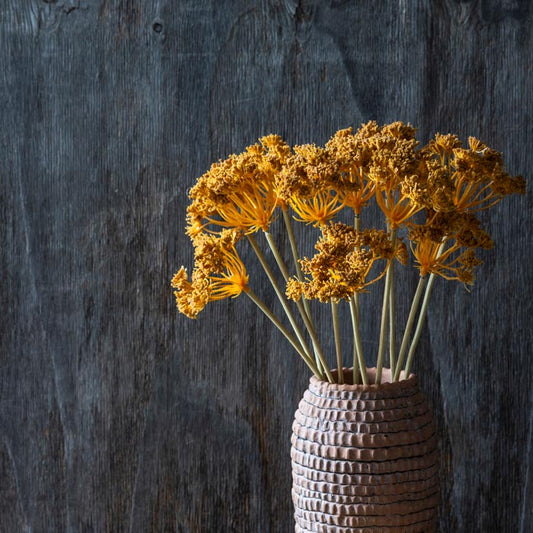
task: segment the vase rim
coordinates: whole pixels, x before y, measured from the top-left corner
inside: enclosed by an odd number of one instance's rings
[[[342,384],[336,383],[332,383],[320,379],[313,375],[310,379],[310,384],[316,387],[325,388],[332,391],[352,391],[356,392],[375,391],[386,389],[396,388],[401,389],[406,387],[410,388],[418,384],[418,378],[414,373],[410,373],[407,379],[404,377],[398,381],[393,382],[390,368],[382,368],[382,381],[379,385],[374,383],[377,369],[374,367],[367,368],[367,373],[370,383],[366,385],[362,384],[355,384],[347,382]],[[345,378],[351,378],[353,374],[353,367],[344,367],[343,371]],[[331,371],[332,374],[335,378],[338,374],[338,370],[336,369]],[[400,377],[405,376],[404,371],[402,371]]]

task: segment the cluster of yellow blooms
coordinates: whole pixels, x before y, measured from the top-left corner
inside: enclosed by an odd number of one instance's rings
[[[501,155],[473,137],[465,148],[455,135],[437,135],[427,145],[420,147],[413,127],[400,122],[381,126],[371,120],[354,132],[351,128],[340,130],[322,148],[312,144],[290,147],[277,135],[266,136],[243,152],[213,164],[190,191],[191,202],[187,212],[187,232],[195,249],[195,265],[190,279],[182,266],[172,280],[179,311],[194,319],[208,302],[250,292],[248,274],[235,246],[244,236],[254,242],[253,234],[260,230],[268,235],[271,224],[282,214],[290,230],[290,218],[320,228],[315,257],[297,260],[295,277],[284,273],[287,298],[297,301],[317,299],[322,302],[348,300],[382,277],[395,259],[404,264],[408,263],[408,248],[398,233],[403,231],[422,277],[432,274],[469,284],[474,281],[474,270],[480,263],[474,250],[493,246],[491,238],[482,228],[476,212],[492,207],[510,193],[525,193],[525,180],[520,176],[512,177],[505,171]],[[383,228],[360,229],[360,215],[373,200],[384,215]],[[337,220],[340,212],[346,223],[346,212],[356,219],[355,225],[349,225]]]
[[[286,294],[290,299],[298,300],[303,296],[307,299],[317,299],[323,302],[328,302],[332,299],[336,301],[343,299],[349,300],[354,293],[361,292],[369,285],[381,278],[385,272],[385,268],[372,279],[368,280],[369,275],[375,262],[380,259],[391,260],[395,255],[404,265],[407,261],[407,251],[402,242],[394,247],[386,231],[373,229],[358,231],[352,227],[339,222],[323,226],[321,235],[315,247],[319,252],[311,259],[303,259],[301,263],[302,271],[311,276],[308,280],[302,281],[292,278],[288,281]]]
[[[301,261],[304,272],[312,276],[308,281],[288,280],[289,297],[318,298],[322,301],[350,296],[381,277],[365,281],[373,264],[377,259],[389,259],[395,254],[405,263],[407,258],[401,240],[395,253],[387,232],[375,230],[358,231],[343,224],[327,225],[342,208],[352,209],[355,215],[360,215],[362,209],[373,197],[385,215],[389,229],[407,225],[413,252],[422,275],[432,273],[469,283],[473,282],[473,268],[479,264],[473,253],[476,247],[489,248],[493,245],[490,236],[482,230],[474,212],[493,206],[506,195],[526,192],[523,177],[512,177],[504,170],[501,155],[473,138],[469,139],[470,149],[464,149],[455,135],[439,135],[421,150],[416,151],[415,129],[400,122],[381,127],[370,121],[353,134],[351,128],[337,132],[323,148],[312,145],[295,146],[293,150],[277,135],[269,135],[243,153],[214,164],[197,182],[190,192],[192,202],[188,209],[188,232],[195,248],[195,270],[189,283],[183,267],[172,280],[180,311],[193,318],[209,301],[239,294],[249,286],[247,272],[234,247],[241,235],[269,229],[277,208],[294,210],[296,220],[322,227],[322,236],[315,247],[319,252],[313,259]],[[421,210],[427,211],[424,223],[408,222]],[[438,253],[444,242],[446,251]]]

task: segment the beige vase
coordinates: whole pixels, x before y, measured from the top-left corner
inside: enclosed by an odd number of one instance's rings
[[[369,385],[331,384],[312,378],[295,414],[291,452],[293,480],[292,497],[295,510],[295,531],[299,533],[434,532],[440,495],[438,473],[438,446],[433,415],[425,397],[420,390],[416,376],[390,384],[390,370],[383,369],[382,384],[374,385],[375,369],[368,369]],[[346,381],[350,380],[351,369],[345,369]]]

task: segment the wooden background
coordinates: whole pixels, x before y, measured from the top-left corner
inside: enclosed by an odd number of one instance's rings
[[[374,119],[382,123],[403,119],[417,126],[424,142],[436,132],[475,135],[505,154],[508,171],[531,177],[533,158],[533,8],[527,0],[278,1],[128,0],[2,0],[0,4],[0,309],[0,532],[290,532],[293,528],[289,447],[291,419],[308,380],[307,368],[246,298],[213,304],[193,322],[177,314],[168,282],[181,263],[191,266],[191,250],[183,229],[187,190],[213,161],[244,148],[266,133],[279,133],[290,143],[325,142],[337,129]],[[533,532],[533,481],[532,236],[531,186],[527,196],[509,199],[484,220],[496,241],[470,294],[460,285],[438,281],[415,369],[436,413],[442,454],[441,532]],[[379,291],[365,298],[364,346],[368,352],[376,347]],[[269,303],[274,303],[257,272],[258,290]],[[413,291],[416,280],[408,277],[401,282],[402,291]],[[273,231],[287,254],[287,246],[276,226]],[[401,300],[398,305],[405,321],[408,302]],[[342,330],[344,340],[351,338],[347,321]]]

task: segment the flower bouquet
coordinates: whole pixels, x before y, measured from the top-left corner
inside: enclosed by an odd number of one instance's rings
[[[338,306],[344,301],[349,307],[353,332],[351,383],[368,385],[367,354],[363,353],[360,329],[365,292],[379,280],[383,280],[383,300],[378,348],[375,357],[375,384],[381,384],[387,351],[392,382],[409,375],[426,314],[433,284],[437,276],[471,285],[474,280],[474,270],[481,262],[475,251],[493,247],[491,236],[483,229],[477,213],[492,207],[512,193],[525,193],[525,181],[521,176],[511,177],[504,169],[502,155],[471,136],[468,149],[453,135],[437,135],[427,145],[420,147],[413,127],[397,122],[380,127],[372,120],[353,132],[351,128],[338,131],[323,147],[309,144],[290,147],[277,135],[266,136],[243,152],[216,163],[201,177],[190,191],[187,232],[193,243],[195,264],[190,279],[183,266],[172,279],[178,310],[193,319],[211,301],[246,294],[283,334],[319,380],[344,382],[343,359],[340,339]],[[401,340],[397,339],[395,311],[397,263],[408,265],[410,252],[420,276]],[[248,241],[282,305],[284,317],[276,316],[257,295],[239,253],[240,241]],[[335,341],[335,364],[338,371],[333,376],[330,358],[324,352],[308,301],[313,299],[331,306],[332,328]],[[293,227],[294,221],[318,228],[315,256],[301,258]],[[283,220],[291,247],[293,264],[291,271],[270,232],[270,227],[279,217]],[[378,224],[365,215],[371,203],[376,203],[383,216]],[[264,247],[270,250],[280,273],[275,274],[264,253]]]
[[[525,180],[520,176],[512,177],[505,171],[501,155],[473,137],[464,148],[456,135],[439,135],[420,148],[413,127],[397,122],[381,127],[370,121],[354,133],[351,128],[338,131],[323,147],[312,145],[289,146],[277,135],[266,136],[240,154],[214,164],[190,190],[187,232],[193,243],[195,264],[190,279],[183,266],[171,280],[179,310],[193,319],[210,302],[245,293],[283,334],[314,374],[294,417],[291,452],[296,532],[435,532],[439,499],[438,446],[433,415],[411,369],[436,276],[461,282],[467,287],[474,282],[474,271],[481,263],[476,250],[492,248],[493,242],[477,215],[513,193],[525,193]],[[379,341],[373,359],[375,366],[368,367],[369,354],[364,352],[359,328],[365,312],[364,294],[381,279],[383,287]],[[257,294],[239,252],[247,240],[281,304],[282,316],[276,315]],[[418,283],[401,337],[396,332],[396,282],[400,269],[397,263],[418,269]],[[330,306],[336,358],[323,350],[321,340],[328,332],[318,330],[309,301],[316,300]],[[339,305],[348,305],[353,333],[350,367],[345,368],[339,324]],[[317,236],[314,256],[302,258],[292,223],[306,223]],[[290,268],[270,231],[274,223],[284,225],[292,253]],[[374,220],[376,212],[382,213],[378,223]]]

